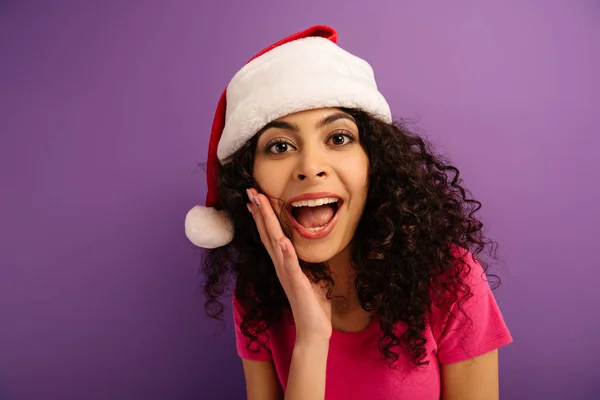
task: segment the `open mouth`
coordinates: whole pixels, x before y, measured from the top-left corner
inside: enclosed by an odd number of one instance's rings
[[[333,228],[337,219],[338,213],[343,202],[341,199],[334,197],[324,197],[316,199],[302,200],[291,202],[288,208],[288,213],[291,218],[292,224],[297,231],[303,236],[312,239],[316,239],[326,236]]]

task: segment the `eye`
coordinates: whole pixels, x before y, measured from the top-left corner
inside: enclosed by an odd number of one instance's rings
[[[267,144],[266,149],[267,152],[273,154],[282,154],[292,150],[293,149],[293,145],[288,141],[284,139],[276,139]]]
[[[329,141],[335,146],[343,146],[348,144],[354,141],[354,136],[346,132],[339,132],[333,134],[329,137]]]

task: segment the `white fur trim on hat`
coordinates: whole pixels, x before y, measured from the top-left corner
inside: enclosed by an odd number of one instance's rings
[[[209,249],[220,247],[230,243],[233,237],[234,228],[232,222],[224,211],[220,211],[210,207],[196,206],[187,213],[185,221],[185,232],[188,239],[197,246]]]
[[[371,113],[386,122],[391,122],[391,113],[389,105],[377,88],[372,67],[365,61],[344,50],[328,39],[319,37],[309,37],[290,42],[277,47],[249,62],[234,76],[227,88],[227,105],[225,126],[218,145],[217,154],[221,162],[231,155],[268,123],[292,113],[316,108],[337,107],[358,108]]]

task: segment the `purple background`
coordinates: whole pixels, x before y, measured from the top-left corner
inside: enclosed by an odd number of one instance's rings
[[[600,394],[600,320],[598,286],[599,167],[600,85],[600,4],[596,1],[328,1],[222,1],[34,2],[2,0],[0,10],[0,399],[244,399],[244,381],[229,322],[224,333],[216,336],[219,326],[204,316],[197,272],[200,253],[183,237],[184,214],[205,196],[205,180],[198,163],[204,161],[211,121],[221,91],[239,67],[258,50],[280,38],[314,24],[330,24],[340,31],[340,45],[370,61],[397,117],[409,117],[458,165],[469,188],[484,204],[482,214],[490,235],[500,243],[502,261],[494,267],[505,283],[495,294],[516,342],[501,351],[501,390],[503,399],[597,399]]]

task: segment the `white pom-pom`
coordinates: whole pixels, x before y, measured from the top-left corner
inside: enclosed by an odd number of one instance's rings
[[[204,248],[211,249],[223,246],[231,242],[234,230],[232,222],[225,211],[220,211],[210,207],[196,206],[187,213],[185,221],[185,232],[188,239],[197,246]]]

